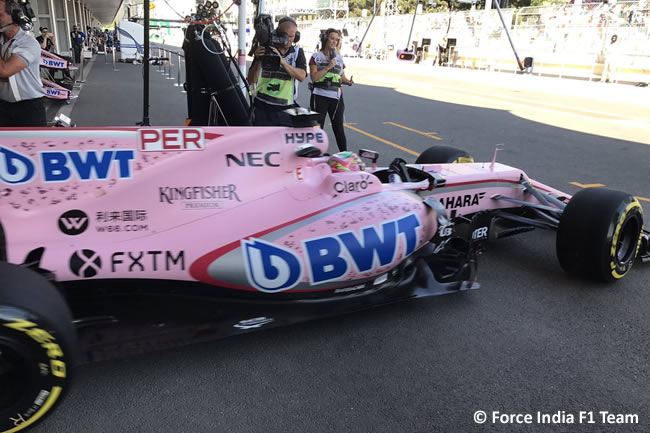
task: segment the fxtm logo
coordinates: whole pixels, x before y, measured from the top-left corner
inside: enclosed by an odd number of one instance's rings
[[[374,226],[363,228],[360,235],[351,231],[329,236],[303,241],[303,248],[305,252],[310,283],[318,284],[341,279],[352,269],[358,273],[363,273],[394,263],[399,245],[400,234],[404,244],[404,257],[409,255],[417,248],[418,236],[418,228],[422,225],[416,214],[410,214],[399,219],[383,223],[379,230]],[[262,292],[273,293],[291,289],[299,283],[304,273],[300,258],[292,251],[258,239],[242,240],[242,245],[247,275],[250,284]]]
[[[249,152],[245,153],[240,153],[239,156],[232,154],[227,154],[226,157],[227,166],[231,168],[231,163],[241,167],[249,166],[252,167],[279,167],[280,165],[277,157],[281,154],[278,152],[270,152],[266,153],[258,152]]]
[[[60,231],[69,236],[76,236],[85,232],[89,224],[89,218],[82,210],[71,210],[66,212],[59,217],[58,224]]]
[[[79,277],[86,278],[90,278],[96,276],[102,268],[102,261],[98,253],[92,250],[84,249],[83,250],[77,251],[72,255],[69,262],[70,270]]]
[[[481,193],[463,195],[461,196],[452,197],[440,198],[440,202],[444,205],[446,209],[451,209],[458,208],[462,207],[475,206],[480,204],[480,200],[484,198],[486,194],[485,192],[479,192]]]
[[[110,262],[110,272],[114,273],[119,272],[126,272],[130,273],[137,272],[150,272],[180,270],[185,271],[185,251],[180,251],[176,252],[168,251],[155,250],[149,251],[127,252],[123,251],[111,253]],[[84,249],[73,253],[69,263],[71,271],[76,275],[83,278],[90,278],[95,276],[102,270],[102,260],[99,254],[92,250]]]
[[[136,153],[132,150],[106,150],[98,151],[90,150],[88,151],[55,151],[39,152],[39,158],[42,181],[46,183],[55,182],[65,182],[70,180],[74,177],[82,181],[97,180],[108,180],[114,166],[120,179],[130,179],[132,175],[131,163]],[[13,185],[29,183],[36,177],[36,165],[32,159],[16,151],[0,146],[0,181]]]

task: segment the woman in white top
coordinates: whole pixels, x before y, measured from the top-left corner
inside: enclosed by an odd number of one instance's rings
[[[311,109],[321,114],[320,123],[321,128],[324,128],[325,118],[328,113],[331,120],[334,134],[340,151],[347,151],[347,143],[344,131],[344,113],[345,107],[342,92],[341,85],[354,85],[353,76],[349,79],[345,76],[343,59],[338,52],[341,40],[341,34],[338,30],[331,28],[321,35],[321,50],[313,54],[309,63],[311,80],[313,87],[311,102]]]

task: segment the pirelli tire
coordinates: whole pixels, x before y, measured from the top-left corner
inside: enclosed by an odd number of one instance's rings
[[[12,433],[21,431],[43,420],[61,401],[68,388],[74,367],[76,344],[76,334],[68,307],[56,288],[46,279],[32,270],[5,262],[0,262],[0,345],[0,433]]]
[[[417,164],[429,164],[452,163],[473,163],[474,161],[473,157],[466,151],[450,146],[432,146],[419,155],[415,162]]]
[[[560,219],[556,242],[556,253],[562,268],[570,273],[594,280],[609,282],[623,278],[629,271],[635,260],[641,244],[643,225],[643,210],[639,202],[632,196],[623,192],[601,188],[589,188],[580,191],[571,198]]]

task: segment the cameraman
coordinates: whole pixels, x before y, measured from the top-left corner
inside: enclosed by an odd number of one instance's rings
[[[39,69],[41,49],[37,40],[22,30],[18,24],[14,23],[12,15],[20,6],[16,0],[0,0],[0,127],[31,127],[46,126],[46,115],[43,100],[43,92]]]
[[[247,79],[251,87],[257,83],[254,104],[254,112],[255,116],[254,125],[259,126],[291,126],[291,119],[283,110],[296,106],[297,86],[296,80],[301,82],[305,80],[307,73],[306,58],[302,49],[293,45],[297,32],[297,22],[292,18],[287,16],[280,20],[275,35],[287,34],[289,42],[285,45],[267,47],[278,56],[280,60],[280,68],[276,71],[265,70],[262,66],[262,60],[267,48],[263,46],[258,47],[254,54],[255,58],[249,71]]]
[[[50,33],[48,27],[40,27],[41,35],[35,38],[39,43],[42,49],[48,52],[53,53],[55,52],[56,46],[54,40],[54,34]]]

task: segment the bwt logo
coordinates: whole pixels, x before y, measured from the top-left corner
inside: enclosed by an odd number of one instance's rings
[[[303,241],[303,248],[306,258],[310,284],[318,284],[341,279],[351,270],[358,273],[367,272],[394,263],[401,237],[404,243],[405,256],[409,255],[415,250],[418,240],[418,229],[422,224],[414,213],[398,219],[383,223],[379,230],[374,226],[363,228],[360,235],[351,231],[329,236]],[[263,292],[272,293],[288,290],[296,286],[303,277],[304,271],[299,256],[292,251],[258,239],[242,240],[243,255],[248,279],[252,286]]]
[[[64,68],[66,63],[62,61],[50,60],[45,60],[41,63],[45,65],[44,66],[56,68]]]
[[[38,155],[42,181],[46,183],[55,182],[67,182],[75,177],[81,181],[100,180],[108,180],[114,167],[117,171],[117,178],[122,179],[130,179],[132,175],[132,162],[135,158],[135,150],[104,150],[98,151],[91,150],[87,151],[52,151],[40,152]],[[37,165],[31,158],[10,149],[0,146],[0,181],[7,184],[14,185],[25,184],[33,181],[36,176],[36,169]]]
[[[288,144],[306,144],[312,142],[323,143],[323,138],[322,133],[314,133],[308,132],[310,133],[289,133],[285,134],[285,142]]]
[[[53,96],[57,96],[61,95],[61,91],[59,90],[51,89],[47,88],[46,91],[47,95]]]
[[[44,66],[49,67],[62,69],[66,66],[66,62],[62,61],[52,60],[41,58],[41,65]]]
[[[205,150],[205,139],[203,129],[183,128],[164,128],[162,129],[142,129],[138,131],[138,148],[142,151],[200,151]]]

